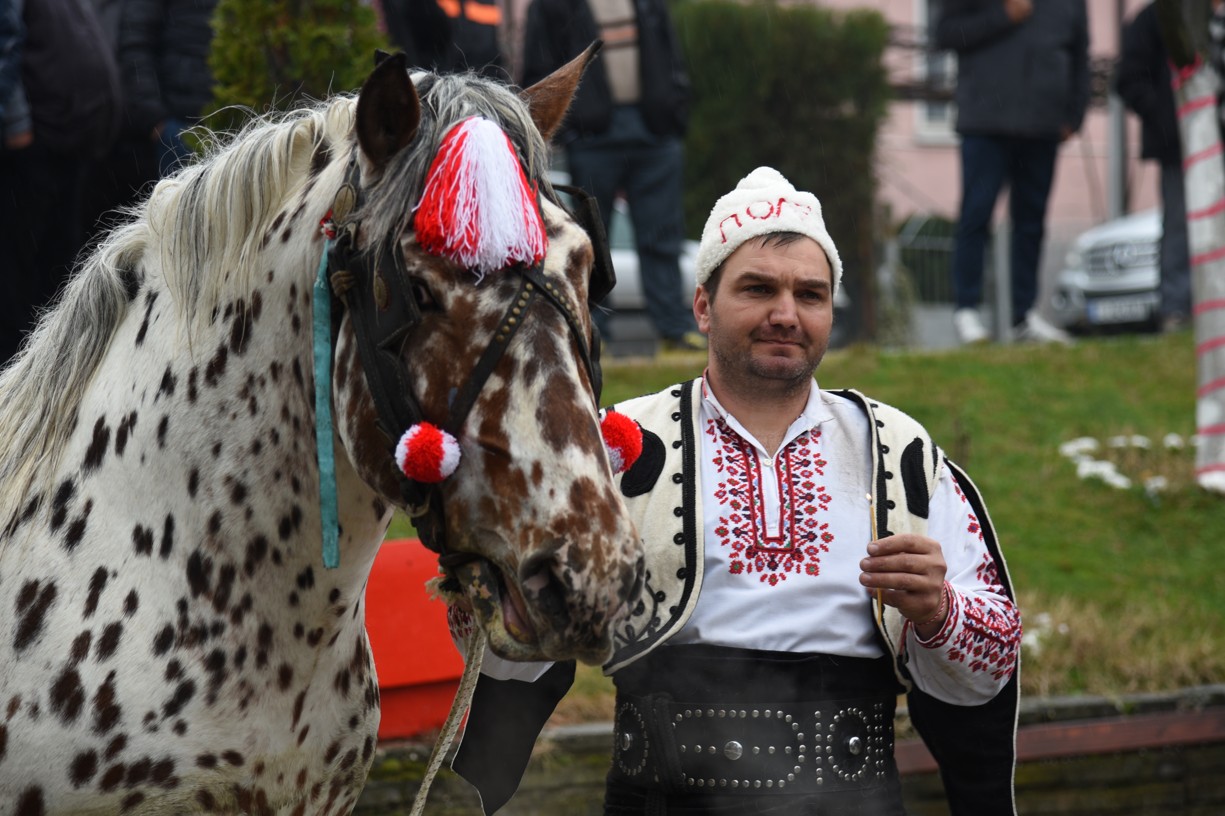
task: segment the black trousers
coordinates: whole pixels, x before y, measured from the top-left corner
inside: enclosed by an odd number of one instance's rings
[[[0,267],[0,366],[8,362],[33,326],[40,311],[49,305],[66,280],[83,241],[80,219],[80,200],[83,178],[83,161],[77,157],[50,152],[36,142],[26,149],[0,152],[0,246],[4,254]]]

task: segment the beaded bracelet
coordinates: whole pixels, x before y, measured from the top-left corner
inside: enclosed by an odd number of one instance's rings
[[[936,613],[930,618],[915,625],[919,626],[926,626],[939,620],[946,612],[948,604],[948,596],[949,590],[947,582],[943,583],[941,597]]]

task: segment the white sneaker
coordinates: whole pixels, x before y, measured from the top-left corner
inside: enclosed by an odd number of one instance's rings
[[[1025,319],[1021,324],[1014,328],[1014,336],[1018,341],[1048,344],[1053,343],[1065,345],[1072,345],[1074,341],[1067,332],[1050,324],[1034,311],[1030,310],[1027,314]]]
[[[977,309],[971,308],[962,308],[955,311],[953,317],[954,328],[961,343],[967,345],[984,343],[988,341],[989,335],[981,320]]]

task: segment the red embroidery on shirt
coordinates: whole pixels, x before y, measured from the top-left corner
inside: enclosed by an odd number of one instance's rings
[[[987,671],[996,679],[1006,678],[1013,673],[1022,632],[1020,617],[1014,604],[1003,609],[989,604],[978,595],[959,595],[958,598],[965,624],[957,634],[947,654],[949,660],[965,663],[972,672]],[[999,596],[1005,595],[1003,586],[998,583],[998,569],[989,554],[984,554],[977,570],[978,578]]]
[[[760,580],[773,586],[786,579],[788,574],[815,576],[820,575],[820,554],[828,551],[834,537],[822,516],[828,512],[832,498],[819,481],[826,463],[819,450],[820,430],[802,434],[777,454],[773,468],[762,468],[757,450],[720,419],[707,422],[706,432],[716,445],[712,463],[721,477],[713,492],[720,509],[719,521],[714,530],[720,545],[728,551],[729,571],[732,575],[757,574]],[[762,488],[764,478],[777,479],[780,499],[775,536],[768,535]]]
[[[971,512],[967,512],[968,523],[967,524],[967,532],[973,535],[977,535],[979,542],[984,541],[981,525],[975,514]],[[956,495],[960,498],[963,503],[968,504],[968,501],[962,491],[958,483],[954,479],[953,484]]]

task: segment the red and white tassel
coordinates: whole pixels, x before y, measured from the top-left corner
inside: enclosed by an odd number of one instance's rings
[[[643,452],[642,430],[637,423],[623,414],[609,410],[601,423],[601,430],[612,468],[613,473],[617,474],[629,469]]]
[[[457,468],[461,454],[458,442],[452,435],[427,422],[421,422],[410,427],[399,440],[395,453],[395,461],[406,477],[412,480],[425,483],[437,483],[449,477]]]
[[[516,263],[535,264],[544,258],[548,246],[545,228],[537,206],[536,191],[528,181],[510,139],[498,125],[482,117],[471,117],[455,125],[445,136],[429,170],[423,195],[416,211],[414,224],[419,245],[432,254],[445,257],[483,276]]]

